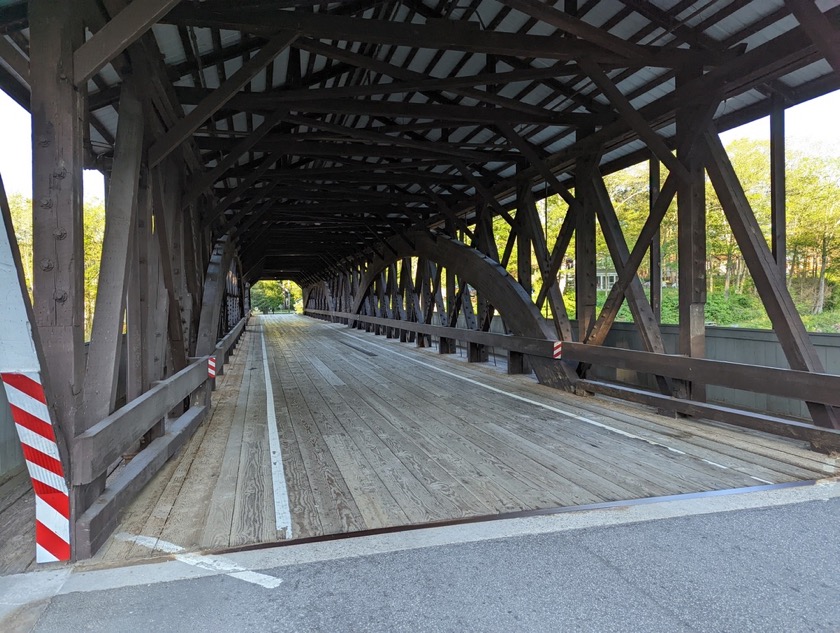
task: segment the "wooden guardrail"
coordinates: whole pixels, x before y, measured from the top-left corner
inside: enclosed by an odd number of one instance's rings
[[[241,336],[244,330],[247,321],[247,317],[240,320],[234,328],[217,343],[214,352],[215,364],[216,376],[224,374],[224,366],[228,360],[232,349]],[[215,380],[210,380],[214,390],[215,388]]]
[[[662,375],[672,378],[836,406],[840,406],[840,375],[810,372],[680,356],[660,354],[616,348],[564,342],[562,353],[563,360],[633,370],[638,372]],[[576,383],[577,389],[623,399],[685,414],[737,425],[809,442],[814,449],[823,452],[840,452],[840,431],[820,427],[802,422],[724,406],[678,398],[623,385],[594,380],[581,380]]]
[[[492,347],[496,347],[524,354],[549,358],[557,358],[560,350],[559,341],[526,337],[437,325],[362,315],[345,312],[334,312],[321,310],[305,309],[304,314],[338,318],[356,322],[367,323],[405,331],[451,339]]]
[[[341,320],[351,323],[357,322],[463,341],[511,351],[567,361],[619,368],[711,385],[715,385],[836,406],[840,406],[840,376],[744,364],[574,343],[537,339],[348,313],[306,309],[304,314]],[[688,400],[609,382],[581,379],[574,384],[581,393],[597,393],[688,415],[726,423],[808,442],[814,450],[826,453],[840,452],[840,431],[820,427],[803,422],[730,407]]]
[[[119,409],[74,439],[71,446],[71,484],[75,486],[91,482],[105,474],[108,468],[164,418],[166,423],[163,435],[154,439],[141,451],[109,482],[105,491],[76,521],[75,540],[76,559],[91,557],[116,528],[121,512],[166,462],[182,447],[205,418],[210,408],[208,366],[210,355],[192,360],[187,367],[170,377],[153,385],[151,389]],[[217,344],[215,353],[221,367],[244,330],[247,320],[246,316]]]

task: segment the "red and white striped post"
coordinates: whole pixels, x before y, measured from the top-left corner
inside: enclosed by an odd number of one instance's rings
[[[43,386],[41,357],[34,332],[32,311],[20,264],[20,259],[2,186],[0,181],[0,286],[0,325],[0,375],[35,494],[36,502],[36,561],[40,563],[70,560],[71,555],[70,502],[64,464],[58,447],[56,428]]]
[[[36,561],[40,563],[70,560],[70,545],[70,507],[68,489],[44,390],[39,373],[27,373],[0,372],[4,387],[35,494],[36,506]]]
[[[563,341],[555,341],[553,344],[553,359],[559,360],[562,359],[562,349]]]
[[[208,378],[212,379],[216,379],[216,356],[210,356],[208,360]]]

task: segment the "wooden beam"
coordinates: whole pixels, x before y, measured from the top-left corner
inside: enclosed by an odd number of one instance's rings
[[[585,72],[612,104],[621,116],[648,146],[660,161],[664,163],[669,170],[677,174],[680,179],[686,180],[690,178],[689,173],[678,158],[674,156],[662,137],[658,135],[640,113],[632,105],[629,101],[602,69],[593,61],[586,59],[582,59],[578,62],[581,69]]]
[[[785,129],[785,106],[779,98],[774,97],[770,117],[770,134],[771,228],[771,250],[784,278],[788,269],[786,259],[787,254],[786,243],[787,230],[786,223],[786,182]]]
[[[563,297],[557,282],[556,272],[552,273],[550,257],[542,224],[540,221],[533,193],[530,188],[530,184],[526,182],[525,187],[520,186],[519,194],[517,202],[517,220],[527,227],[527,232],[533,244],[534,256],[537,262],[542,280],[542,288],[549,288],[545,293],[548,298],[556,331],[559,339],[566,341],[572,340],[572,333],[571,326]],[[541,304],[536,307],[541,309]]]
[[[610,50],[618,53],[635,63],[645,65],[650,61],[650,55],[644,48],[613,35],[606,30],[587,23],[556,8],[549,4],[536,0],[501,0],[502,3],[544,23],[549,24],[564,32],[596,45],[603,50]],[[590,58],[583,56],[581,60]]]
[[[822,373],[824,368],[787,288],[784,278],[772,255],[734,169],[716,132],[711,129],[706,132],[705,141],[709,154],[706,166],[711,180],[751,274],[754,283],[770,318],[791,369]],[[840,429],[840,420],[835,409],[820,404],[808,402],[808,408],[815,424],[823,427]]]
[[[259,93],[247,93],[241,92],[225,101],[226,107],[232,110],[261,112],[280,108],[310,114],[350,114],[460,122],[485,123],[505,122],[571,126],[608,123],[615,118],[611,115],[554,111],[532,106],[525,111],[516,103],[490,107],[478,108],[448,103],[436,103],[433,94],[427,103],[364,99],[339,99],[317,98],[291,103],[284,99],[279,101],[271,92]],[[216,92],[193,88],[177,88],[176,92],[183,104],[196,102],[201,103]]]
[[[260,126],[234,146],[219,163],[208,172],[194,175],[188,185],[182,201],[182,208],[185,208],[192,203],[218,180],[240,159],[242,155],[251,150],[258,143],[281,121],[284,114],[284,110],[278,110],[267,116]]]
[[[81,95],[70,82],[61,81],[57,67],[72,77],[73,49],[83,36],[82,26],[70,3],[56,3],[51,0],[32,0],[29,4],[31,52],[33,171],[33,224],[34,258],[33,285],[35,322],[38,327],[50,380],[47,391],[55,404],[58,421],[70,439],[76,435],[84,380],[83,315],[83,281],[82,172],[83,164]]]
[[[597,204],[587,187],[597,166],[598,155],[593,157],[581,158],[577,161],[575,171],[575,188],[576,198],[583,204],[583,209],[576,213],[575,242],[575,279],[576,317],[578,328],[578,337],[581,341],[596,319],[597,280],[596,227]]]
[[[25,55],[7,39],[0,34],[0,59],[12,72],[20,82],[27,86],[30,86],[29,61]]]
[[[674,411],[696,418],[712,420],[803,441],[808,442],[813,450],[831,455],[837,453],[840,448],[840,435],[833,431],[796,421],[746,411],[720,405],[708,404],[666,396],[639,389],[599,381],[584,380],[577,382],[581,391],[602,394],[608,397],[621,399],[665,410]]]
[[[705,182],[702,146],[698,147],[697,132],[704,125],[699,106],[686,103],[676,111],[676,134],[677,156],[688,171],[690,178],[681,180],[677,193],[678,213],[679,323],[679,353],[688,356],[701,358],[705,356],[705,338],[706,270],[706,227]],[[685,85],[701,73],[700,68],[682,72],[677,77],[676,95],[680,96]],[[677,394],[701,401],[705,400],[705,388],[700,384],[694,383],[685,385],[686,392]]]
[[[785,0],[785,4],[801,25],[804,31],[817,47],[826,60],[831,66],[836,74],[840,77],[840,32],[820,10],[815,2],[811,0]]]
[[[196,347],[196,356],[202,356],[212,354],[216,346],[221,314],[221,305],[226,277],[233,254],[233,245],[226,235],[217,243],[211,256],[207,268],[201,302],[201,308]]]
[[[657,228],[650,238],[650,301],[654,316],[657,322],[661,322],[662,278],[661,265],[661,241],[660,232]],[[656,204],[661,192],[660,181],[660,162],[652,155],[649,161],[649,217],[654,215]],[[641,235],[637,241],[642,240]]]
[[[323,12],[310,14],[269,9],[245,11],[237,8],[219,9],[200,9],[184,5],[172,11],[166,18],[167,23],[232,29],[266,36],[280,29],[287,29],[319,39],[400,46],[415,46],[420,42],[426,48],[531,58],[562,59],[568,60],[588,56],[600,62],[629,65],[673,67],[700,60],[700,56],[693,51],[652,46],[637,45],[636,50],[646,53],[645,58],[631,61],[617,51],[572,38],[564,38],[556,34],[548,36],[513,33],[480,29],[475,21],[436,20],[423,24],[408,23],[333,15]]]
[[[221,108],[259,72],[297,39],[297,34],[283,31],[264,45],[256,55],[246,62],[226,81],[186,116],[175,124],[169,131],[149,149],[149,166],[153,168],[182,143],[205,121]]]
[[[621,305],[622,297],[626,298],[646,350],[650,352],[664,353],[665,349],[657,320],[647,299],[636,272],[643,260],[652,236],[656,233],[677,191],[677,177],[671,174],[665,182],[665,186],[656,201],[631,252],[629,252],[611,201],[603,181],[599,176],[594,186],[598,199],[599,219],[619,278],[610,290],[597,321],[581,340],[591,345],[602,345]]]
[[[106,206],[106,219],[98,286],[84,384],[84,428],[88,428],[114,411],[117,395],[117,383],[121,354],[126,290],[128,279],[132,238],[136,215],[139,178],[144,136],[144,115],[136,84],[132,78],[123,82],[114,160]]]
[[[628,266],[630,253],[616,213],[605,184],[597,169],[593,174],[590,192],[594,195],[599,223],[616,270],[620,275]],[[624,293],[646,351],[657,353],[666,353],[659,325],[654,317],[640,280],[634,269],[631,275],[628,271],[630,281]],[[640,248],[646,250],[647,241]]]
[[[211,226],[244,192],[251,190],[252,186],[281,158],[276,155],[268,155],[263,159],[263,163],[249,177],[245,179],[231,192],[221,201],[215,205],[208,215],[204,219],[203,223],[205,227]],[[256,189],[257,196],[262,193],[261,189]]]
[[[143,35],[162,17],[181,0],[143,0],[131,3],[117,14],[101,29],[74,52],[74,84],[81,87],[103,67]]]

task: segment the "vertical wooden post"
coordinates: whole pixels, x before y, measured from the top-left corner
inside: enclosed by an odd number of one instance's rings
[[[692,147],[697,141],[692,131],[698,124],[698,110],[688,105],[681,105],[676,112],[677,155],[689,172],[688,180],[680,182],[677,192],[678,208],[679,313],[679,353],[692,357],[701,358],[705,356],[706,253],[706,227],[705,204],[704,153]],[[679,395],[701,401],[705,400],[705,387],[696,383],[686,385],[686,392]],[[677,99],[680,104],[680,88],[698,75],[694,72],[684,71],[677,75]]]
[[[526,179],[521,179],[517,184],[517,210],[515,218],[515,223],[517,254],[517,276],[519,282],[530,298],[532,291],[532,262],[531,233],[528,220],[526,207],[532,203],[532,194],[530,190],[530,181]],[[524,354],[509,350],[508,357],[508,374],[530,373],[530,369]]]
[[[57,421],[71,444],[83,424],[80,413],[84,375],[84,328],[82,192],[84,93],[74,87],[73,52],[82,41],[83,31],[78,12],[72,3],[49,0],[31,0],[29,4],[31,109],[32,118],[33,168],[34,316],[42,346],[50,382],[47,386],[48,397],[55,406]],[[83,489],[71,497],[71,525],[93,500]]]
[[[596,236],[596,209],[591,195],[587,195],[585,183],[589,182],[597,164],[597,157],[585,157],[578,159],[575,170],[575,195],[581,202],[581,208],[575,215],[575,280],[576,314],[578,329],[578,339],[582,341],[596,319],[597,279]]]
[[[770,119],[771,186],[771,247],[774,258],[782,273],[783,278],[786,278],[786,180],[785,157],[785,110],[784,105],[778,97],[774,95]]]
[[[117,134],[113,171],[109,183],[113,189],[107,197],[105,230],[95,310],[86,370],[84,396],[85,428],[89,428],[111,413],[116,404],[118,371],[122,346],[123,319],[133,233],[136,213],[140,165],[143,147],[143,112],[133,79],[124,80],[121,91],[119,128]]]
[[[656,323],[661,323],[661,301],[662,293],[661,250],[660,231],[658,228],[650,242],[650,302]],[[652,155],[649,161],[649,207],[652,212],[655,203],[660,193],[660,162]]]
[[[457,313],[454,309],[456,298],[456,283],[455,274],[449,269],[442,271],[445,275],[446,285],[446,295],[445,308],[441,314],[441,324],[453,327],[457,327]],[[439,344],[439,353],[444,354],[452,354],[457,353],[457,341],[453,338],[447,338],[441,337]],[[451,315],[452,321],[448,320]]]

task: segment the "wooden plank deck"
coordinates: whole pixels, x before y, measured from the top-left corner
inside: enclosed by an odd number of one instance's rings
[[[276,527],[262,336],[265,340],[294,539],[532,509],[576,505],[824,478],[837,474],[837,459],[812,452],[804,444],[720,424],[666,418],[644,408],[599,398],[579,398],[537,384],[531,376],[506,376],[502,365],[467,363],[464,354],[442,355],[391,339],[293,315],[272,315],[254,319],[217,383],[212,414],[180,454],[170,461],[131,505],[114,535],[90,563],[108,565],[161,555],[161,549],[210,550],[283,539],[288,535]],[[0,575],[34,568],[34,500],[25,470],[0,485]]]
[[[102,563],[156,556],[155,538],[164,550],[172,544],[187,550],[209,550],[282,539],[287,535],[276,530],[262,345],[265,339],[294,538],[299,538],[524,510],[734,488],[821,478],[836,474],[837,460],[809,451],[803,444],[716,424],[665,418],[639,407],[592,398],[580,398],[540,386],[529,376],[508,376],[490,363],[469,365],[461,355],[442,355],[382,337],[294,315],[272,315],[254,319],[218,384],[212,416],[188,445],[143,492],[125,517],[117,533],[93,560]]]

